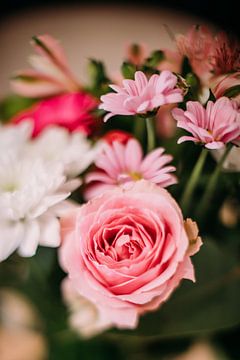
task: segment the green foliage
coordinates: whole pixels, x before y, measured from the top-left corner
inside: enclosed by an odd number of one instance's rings
[[[224,96],[231,98],[233,98],[239,95],[240,93],[240,85],[236,85],[234,86],[229,88],[224,92]]]
[[[90,82],[90,86],[86,89],[89,91],[94,95],[97,97],[99,97],[107,92],[111,89],[107,86],[109,85],[109,80],[107,75],[106,72],[104,64],[100,61],[93,59],[89,59],[88,67],[88,71]]]
[[[16,95],[11,95],[7,97],[0,103],[0,121],[5,122],[6,122],[19,112],[33,105],[36,100],[31,99],[23,97]]]
[[[137,70],[135,65],[128,62],[123,62],[122,66],[121,67],[121,72],[124,78],[129,79],[134,79],[134,75],[136,71]]]
[[[164,52],[160,50],[156,50],[151,53],[150,57],[146,59],[145,65],[149,67],[156,68],[165,58]]]
[[[187,75],[188,74],[193,72],[191,66],[189,62],[189,59],[186,57],[185,56],[182,63],[181,74],[184,77],[186,77]]]

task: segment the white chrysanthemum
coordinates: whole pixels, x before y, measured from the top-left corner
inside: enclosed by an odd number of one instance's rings
[[[69,207],[69,202],[64,201],[82,182],[75,177],[85,170],[95,159],[99,146],[92,147],[86,136],[80,133],[71,134],[65,129],[54,126],[45,130],[39,137],[31,140],[32,125],[29,121],[18,125],[0,126],[0,261],[4,260],[17,249],[21,256],[31,256],[35,254],[38,244],[54,247],[59,245],[60,236],[58,216]],[[67,181],[70,177],[71,181]]]
[[[6,152],[7,151],[11,151],[11,152],[15,151],[17,152],[21,150],[25,145],[27,141],[31,138],[32,129],[32,125],[31,122],[24,122],[20,123],[22,124],[14,125],[1,125],[0,123],[0,154],[2,154]]]
[[[66,129],[55,126],[49,127],[28,145],[27,150],[33,157],[39,156],[48,161],[61,161],[64,167],[64,172],[67,177],[74,177],[82,173],[96,158],[99,148],[99,146],[92,147],[90,142],[84,134],[79,132],[73,133],[69,133]]]
[[[11,253],[17,249],[21,256],[31,256],[35,254],[38,244],[54,247],[59,245],[60,237],[58,215],[58,203],[62,208],[62,203],[79,184],[77,179],[67,182],[63,170],[63,165],[58,162],[52,163],[47,162],[40,158],[33,159],[26,156],[18,156],[13,153],[0,156],[0,261],[6,259]]]

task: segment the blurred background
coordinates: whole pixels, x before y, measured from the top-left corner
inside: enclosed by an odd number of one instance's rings
[[[238,33],[238,22],[235,2],[222,3],[204,0],[198,1],[150,1],[139,4],[132,2],[103,2],[53,1],[1,0],[0,47],[0,97],[4,96],[10,92],[9,79],[12,73],[18,69],[27,68],[27,59],[31,51],[29,41],[33,35],[48,33],[60,40],[66,51],[72,69],[82,82],[87,81],[85,70],[88,57],[103,60],[111,76],[117,75],[119,67],[124,58],[126,46],[132,43],[144,43],[149,50],[160,48],[173,48],[172,34],[185,33],[192,24],[208,24],[212,27],[222,27]],[[135,360],[161,359],[172,360],[240,360],[240,354],[238,349],[239,337],[238,328],[209,337],[202,336],[174,338],[157,341],[152,340],[143,348],[126,342],[123,346],[110,337],[97,338],[90,341],[80,341],[76,335],[62,331],[58,332],[50,344],[46,335],[54,331],[59,311],[65,312],[60,302],[55,304],[47,289],[43,289],[43,296],[50,296],[46,299],[52,307],[58,307],[55,315],[48,308],[45,313],[51,318],[51,323],[42,322],[41,315],[45,310],[41,299],[35,299],[34,290],[41,285],[41,275],[36,275],[40,283],[32,283],[30,278],[31,290],[24,289],[27,296],[12,290],[3,274],[14,278],[16,270],[24,278],[29,270],[27,263],[13,263],[14,271],[10,268],[11,264],[1,269],[0,312],[0,360],[59,360],[63,359],[74,360],[122,359]],[[62,275],[50,273],[48,283],[55,282],[52,292],[60,298],[59,285]],[[44,249],[42,258],[52,259],[54,250]],[[61,321],[66,321],[63,314]]]
[[[81,5],[74,4],[70,5],[60,3],[56,6],[46,6],[24,7],[18,12],[8,13],[1,23],[0,36],[0,47],[2,55],[0,73],[1,95],[9,91],[9,76],[18,69],[26,68],[28,57],[32,50],[29,43],[32,36],[48,33],[60,40],[68,56],[71,67],[82,83],[87,80],[86,70],[87,58],[99,59],[105,63],[109,73],[113,76],[118,74],[118,70],[126,54],[126,46],[132,43],[145,44],[149,50],[164,48],[174,49],[174,42],[171,36],[177,33],[185,33],[191,25],[205,22],[201,18],[189,15],[182,12],[154,6],[112,5],[103,4]]]

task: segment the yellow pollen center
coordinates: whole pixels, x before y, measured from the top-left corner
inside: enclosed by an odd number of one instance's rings
[[[135,172],[131,172],[129,173],[128,173],[134,181],[138,181],[138,180],[142,179],[142,175],[139,173]]]

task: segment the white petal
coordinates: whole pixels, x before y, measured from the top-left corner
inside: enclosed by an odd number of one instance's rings
[[[81,186],[82,182],[83,181],[79,178],[75,178],[75,179],[70,180],[64,184],[63,184],[59,190],[63,192],[71,192],[75,190],[79,187]]]
[[[18,249],[18,252],[21,256],[26,257],[30,257],[34,255],[35,255],[37,247],[39,242],[40,230],[39,225],[37,221],[29,221],[24,223],[25,231],[24,236]]]
[[[31,212],[29,216],[30,217],[33,219],[39,217],[51,207],[64,200],[70,195],[70,192],[66,193],[63,193],[46,196],[38,206],[33,210]]]
[[[39,219],[40,225],[40,232],[41,230],[40,237],[40,245],[51,247],[58,247],[60,244],[60,224],[58,219],[51,214],[47,214],[45,215]]]
[[[3,261],[15,251],[23,239],[24,231],[22,223],[18,222],[14,223],[10,222],[9,223],[5,222],[1,222],[0,225],[0,261]]]

